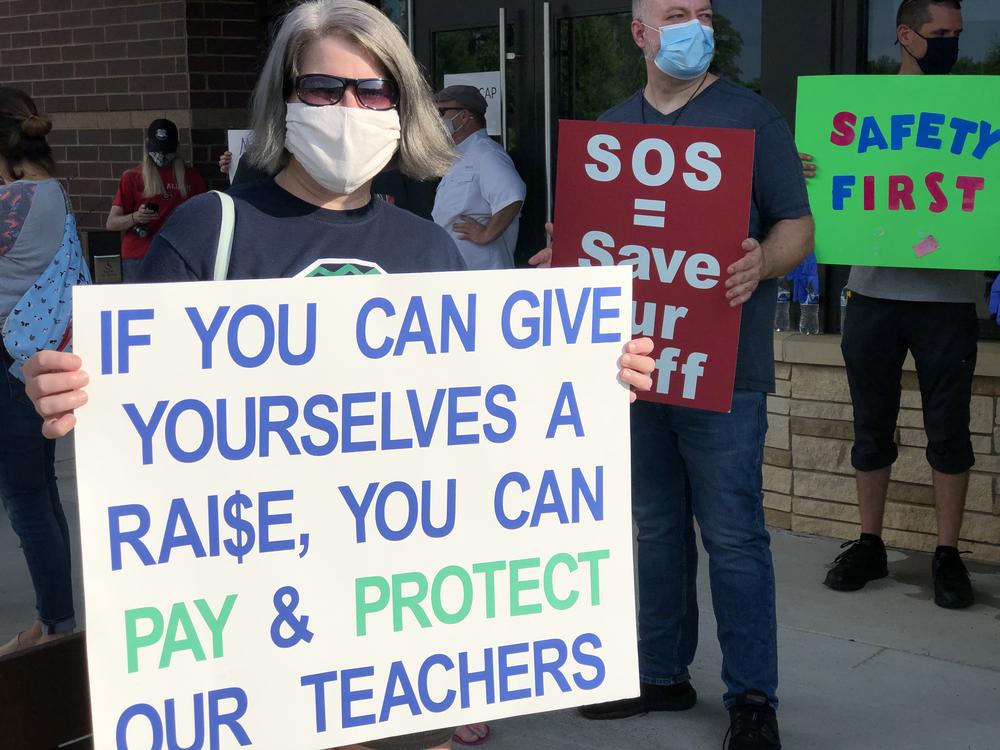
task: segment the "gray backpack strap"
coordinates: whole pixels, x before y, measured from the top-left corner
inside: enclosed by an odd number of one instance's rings
[[[213,280],[218,281],[226,280],[228,276],[235,223],[235,207],[233,199],[227,194],[219,191],[212,191],[219,197],[222,211],[217,249],[216,254]]]

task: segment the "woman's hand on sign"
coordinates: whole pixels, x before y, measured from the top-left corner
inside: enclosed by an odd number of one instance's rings
[[[225,175],[228,175],[230,169],[232,158],[232,153],[226,149],[220,157],[218,164],[220,172]]]
[[[528,261],[530,265],[542,268],[550,268],[552,259],[552,240],[554,236],[554,225],[551,223],[546,223],[545,228],[549,243],[549,245],[531,257]]]
[[[636,401],[636,391],[649,391],[652,387],[652,380],[650,376],[655,368],[655,360],[648,355],[652,352],[655,343],[649,338],[639,338],[631,341],[625,346],[624,353],[619,360],[619,377],[621,381],[630,387],[630,402]]]
[[[764,261],[763,251],[759,243],[753,239],[747,239],[741,244],[746,255],[727,269],[729,277],[726,281],[727,297],[731,307],[737,307],[747,302],[757,288],[762,277]]]
[[[803,172],[806,179],[811,179],[815,177],[817,173],[817,166],[814,161],[814,157],[812,155],[801,152],[798,155],[802,163]]]
[[[74,410],[86,404],[88,399],[86,392],[82,390],[89,383],[89,377],[82,369],[82,360],[77,355],[67,352],[43,350],[31,357],[23,366],[26,391],[36,410],[43,418],[42,432],[45,437],[53,439],[65,436],[74,428],[76,421]]]

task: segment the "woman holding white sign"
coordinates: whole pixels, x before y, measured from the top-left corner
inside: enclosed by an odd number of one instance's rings
[[[372,196],[372,180],[395,158],[402,173],[420,180],[444,175],[455,155],[417,65],[398,29],[384,15],[359,0],[317,0],[300,5],[285,17],[254,93],[252,160],[274,178],[231,189],[235,219],[224,210],[217,195],[198,196],[182,206],[157,235],[139,272],[140,281],[152,282],[291,277],[299,275],[335,275],[463,270],[464,264],[450,236],[437,226]],[[87,375],[78,356],[44,351],[27,364],[28,391],[43,419],[43,432],[50,436],[67,434],[76,423],[72,411],[86,404]],[[648,390],[653,361],[646,357],[651,341],[630,342],[620,375],[623,384]],[[369,743],[368,748],[450,748],[454,729],[449,728]],[[224,226],[233,236],[229,263],[216,261]]]

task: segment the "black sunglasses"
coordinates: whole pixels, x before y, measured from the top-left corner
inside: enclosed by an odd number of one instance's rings
[[[348,88],[353,87],[358,102],[363,108],[381,111],[393,109],[398,105],[400,95],[396,83],[390,79],[378,78],[354,79],[334,75],[316,74],[307,74],[295,79],[294,86],[297,97],[302,103],[311,106],[328,106],[338,104],[343,98]]]

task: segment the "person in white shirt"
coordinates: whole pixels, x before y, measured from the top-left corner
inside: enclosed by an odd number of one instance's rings
[[[472,86],[449,86],[434,96],[444,125],[451,134],[460,156],[442,180],[438,189],[432,214],[434,221],[452,234],[469,270],[479,270],[513,268],[519,225],[519,214],[525,198],[525,184],[518,174],[508,154],[487,134],[485,116],[488,104],[478,89]]]

